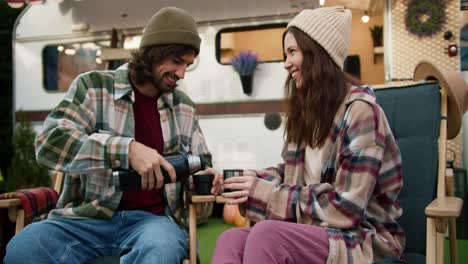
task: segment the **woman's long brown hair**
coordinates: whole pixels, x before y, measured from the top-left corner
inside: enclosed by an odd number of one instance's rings
[[[283,37],[289,32],[294,36],[299,47],[303,54],[303,61],[301,67],[302,88],[298,89],[291,75],[288,75],[285,85],[286,101],[287,106],[285,134],[287,142],[299,143],[304,142],[313,148],[319,148],[323,146],[332,127],[335,114],[347,95],[350,84],[357,85],[361,83],[348,77],[334,62],[325,50],[316,42],[300,30],[294,27],[290,27]]]

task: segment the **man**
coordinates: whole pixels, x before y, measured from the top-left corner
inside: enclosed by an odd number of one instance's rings
[[[194,104],[182,91],[176,89],[177,81],[184,78],[185,71],[199,53],[200,40],[193,17],[184,10],[172,7],[162,9],[151,18],[145,28],[139,50],[133,53],[129,63],[113,71],[93,71],[78,76],[72,84],[65,98],[50,114],[45,121],[43,130],[36,138],[37,162],[51,169],[66,172],[64,190],[59,199],[56,209],[49,214],[49,219],[28,226],[11,240],[7,248],[5,263],[82,263],[100,256],[120,256],[121,263],[178,263],[187,255],[187,233],[174,220],[181,216],[184,202],[180,201],[181,184],[176,182],[175,170],[161,154],[179,151],[187,151],[203,156],[207,166],[211,167],[211,157],[196,118]],[[119,191],[118,179],[113,179],[112,170],[133,168],[140,175],[142,190]],[[220,174],[210,167],[203,172],[214,174],[212,193],[218,193],[220,189]],[[167,170],[173,183],[164,184],[161,169]]]

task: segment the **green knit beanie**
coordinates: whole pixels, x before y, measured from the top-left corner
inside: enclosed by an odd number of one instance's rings
[[[153,45],[179,44],[188,45],[194,47],[198,55],[199,52],[201,40],[199,36],[194,18],[185,10],[174,7],[165,7],[159,11],[150,19],[145,28],[140,44],[140,48]]]

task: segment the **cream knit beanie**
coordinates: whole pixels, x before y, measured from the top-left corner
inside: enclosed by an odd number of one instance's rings
[[[346,58],[349,46],[351,25],[352,15],[350,10],[340,6],[336,6],[334,7],[328,7],[313,9],[306,9],[300,12],[288,25],[288,27],[296,27],[308,35],[325,49],[336,64],[342,69],[345,58]]]

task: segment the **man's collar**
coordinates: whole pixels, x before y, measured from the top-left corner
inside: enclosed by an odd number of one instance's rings
[[[173,92],[169,92],[171,93],[164,93],[159,97],[158,102],[158,109],[162,109],[166,106],[170,108],[172,108],[173,104]]]
[[[128,63],[126,63],[121,66],[115,70],[114,88],[115,96],[115,100],[121,99],[123,96],[128,95],[132,102],[135,100],[131,83],[128,74]]]

